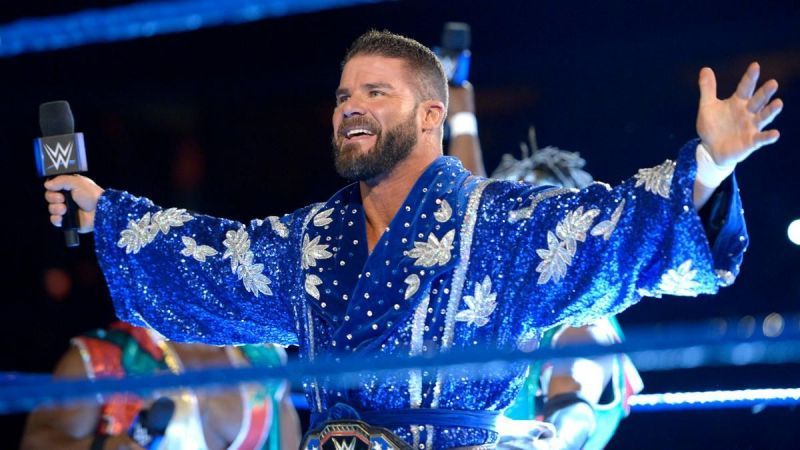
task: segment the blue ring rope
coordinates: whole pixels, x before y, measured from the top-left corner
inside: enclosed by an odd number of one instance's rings
[[[381,376],[414,368],[430,369],[445,368],[450,371],[474,372],[476,364],[484,374],[501,369],[507,364],[562,358],[591,357],[608,354],[627,353],[640,371],[652,371],[720,365],[741,365],[759,363],[777,364],[800,361],[800,331],[787,330],[774,338],[760,335],[743,338],[727,327],[710,328],[705,326],[672,326],[661,330],[643,332],[629,331],[627,342],[610,346],[589,345],[564,347],[557,349],[544,348],[528,353],[517,350],[503,352],[495,348],[479,348],[457,349],[431,357],[416,357],[378,356],[366,358],[362,355],[338,355],[337,359],[323,358],[314,362],[294,361],[288,366],[272,368],[225,368],[191,372],[180,375],[165,374],[119,379],[75,380],[52,379],[41,375],[0,374],[0,413],[22,412],[44,405],[55,405],[77,400],[94,399],[98,396],[118,392],[146,393],[154,390],[181,387],[191,388],[221,386],[270,379],[286,379],[295,386],[315,376],[329,385],[343,388],[358,384],[360,374],[376,374]]]
[[[89,9],[74,13],[42,18],[26,18],[0,26],[0,57],[8,57],[23,54],[62,49],[95,43],[100,43],[142,38],[163,34],[193,31],[206,27],[237,24],[269,18],[383,1],[379,0],[173,0],[169,1],[142,1],[129,5],[99,9]]]

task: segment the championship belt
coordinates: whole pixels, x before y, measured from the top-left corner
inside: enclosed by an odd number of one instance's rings
[[[362,421],[354,420],[333,420],[325,423],[322,429],[312,430],[304,440],[300,450],[412,450],[410,446],[387,429],[371,426]]]

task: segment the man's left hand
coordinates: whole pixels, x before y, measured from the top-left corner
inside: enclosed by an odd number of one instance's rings
[[[754,62],[750,64],[732,96],[723,100],[718,99],[715,75],[710,68],[703,68],[699,74],[700,100],[697,121],[697,131],[704,145],[718,166],[731,166],[746,159],[751,153],[763,146],[777,142],[780,133],[774,129],[762,131],[781,111],[784,103],[779,99],[770,100],[778,89],[778,83],[772,78],[755,91],[760,72],[759,64]]]

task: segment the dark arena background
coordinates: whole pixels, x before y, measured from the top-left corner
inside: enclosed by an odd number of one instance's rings
[[[387,29],[438,46],[444,22],[468,22],[472,33],[470,80],[475,88],[480,135],[487,171],[492,172],[505,152],[517,156],[530,124],[536,127],[538,143],[580,152],[594,178],[614,184],[671,156],[696,133],[697,74],[704,65],[715,69],[720,97],[729,95],[750,61],[760,61],[763,80],[778,79],[785,110],[772,126],[781,130],[779,142],[758,152],[737,170],[751,241],[738,281],[714,297],[647,299],[619,316],[623,327],[658,327],[675,322],[700,322],[723,317],[746,333],[761,329],[764,319],[780,317],[781,329],[800,329],[800,247],[789,240],[786,229],[800,217],[800,2],[663,1],[647,2],[421,1],[304,1],[305,8],[292,7],[293,1],[254,2],[272,6],[267,15],[211,27],[202,14],[210,3],[198,0],[198,14],[173,34],[152,23],[129,39],[84,43],[66,39],[50,50],[47,26],[40,27],[21,48],[10,45],[9,31],[21,19],[67,18],[74,13],[171,2],[6,0],[0,8],[0,140],[4,207],[2,300],[0,306],[0,372],[49,373],[73,336],[107,324],[115,317],[95,258],[91,235],[83,235],[80,249],[66,250],[62,234],[49,225],[42,184],[34,168],[30,141],[39,136],[38,105],[51,100],[69,100],[78,130],[85,133],[90,175],[100,186],[122,188],[160,203],[242,220],[281,214],[324,199],[346,183],[334,173],[330,149],[331,117],[341,58],[350,41],[370,28]],[[728,449],[784,449],[800,447],[800,413],[794,403],[777,405],[766,402],[745,407],[632,412],[609,445],[613,449],[723,448]],[[797,360],[784,363],[712,366],[642,373],[646,393],[800,387],[800,365]],[[17,448],[25,417],[18,413],[1,415],[0,448]],[[116,33],[112,26],[87,38]]]

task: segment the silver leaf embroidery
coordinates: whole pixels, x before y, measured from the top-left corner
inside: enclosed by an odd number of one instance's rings
[[[272,295],[272,290],[267,286],[272,283],[263,273],[264,264],[254,264],[252,260],[253,256],[253,252],[248,252],[236,271],[237,277],[242,281],[244,286],[247,291],[253,293],[257,298],[261,292],[265,295]]]
[[[222,242],[226,249],[223,255],[223,259],[230,258],[231,268],[232,272],[242,281],[244,286],[247,291],[253,293],[257,298],[261,292],[265,295],[272,295],[271,289],[267,286],[272,283],[263,273],[264,264],[253,264],[253,254],[250,250],[250,242],[249,235],[243,226],[235,231],[231,230],[226,233],[226,239]]]
[[[321,278],[316,275],[312,274],[306,274],[305,282],[304,284],[305,290],[309,295],[318,300],[320,299],[320,293],[317,287],[322,284]]]
[[[459,311],[455,317],[456,321],[467,322],[467,325],[473,324],[477,327],[485,326],[489,321],[489,317],[494,311],[497,305],[496,300],[497,294],[492,292],[492,283],[488,274],[481,283],[475,285],[474,295],[464,297],[464,301],[469,309]]]
[[[440,240],[432,233],[429,234],[427,242],[414,242],[414,248],[407,252],[406,255],[412,258],[416,259],[415,265],[425,267],[432,267],[436,265],[444,265],[450,261],[453,247],[453,242],[455,235],[455,230],[450,230]]]
[[[313,224],[318,227],[322,227],[329,224],[333,221],[330,217],[331,214],[334,210],[334,208],[330,208],[323,211],[316,215],[313,220]]]
[[[187,213],[185,209],[170,208],[170,209],[158,211],[153,216],[148,212],[138,221],[130,220],[126,229],[121,231],[119,240],[117,246],[126,250],[126,254],[137,253],[144,247],[153,241],[160,231],[164,234],[168,233],[171,227],[181,226],[186,222],[193,220],[193,217]]]
[[[552,279],[554,282],[558,282],[565,275],[567,266],[571,263],[572,256],[565,247],[552,232],[548,231],[547,236],[548,249],[536,249],[537,255],[543,259],[535,270],[541,274],[536,284],[542,284],[546,283]]]
[[[584,242],[586,238],[586,234],[591,226],[593,221],[601,212],[597,209],[592,209],[584,213],[582,206],[573,211],[568,213],[564,220],[558,223],[556,227],[556,236],[566,243],[566,247],[570,252],[573,256],[577,247],[577,241]]]
[[[404,299],[408,299],[414,295],[418,290],[420,286],[420,277],[416,274],[411,274],[403,281],[407,284],[407,288],[405,290]]]
[[[668,199],[673,175],[676,164],[672,160],[667,160],[659,166],[651,168],[640,169],[635,176],[636,181],[635,188],[644,185],[644,190]]]
[[[124,247],[127,254],[133,253],[136,254],[146,245],[152,241],[154,237],[150,235],[150,213],[148,212],[138,222],[133,220],[129,221],[127,228],[120,233],[120,238],[116,245],[121,248]]]
[[[551,280],[558,283],[565,276],[567,268],[571,263],[577,249],[577,242],[585,241],[587,232],[591,226],[594,219],[599,213],[599,209],[592,209],[584,213],[582,206],[569,213],[562,221],[557,224],[555,234],[548,230],[547,237],[548,249],[536,249],[537,255],[543,259],[535,270],[541,274],[536,284],[544,284]]]
[[[451,218],[452,214],[452,208],[446,200],[442,200],[439,208],[435,213],[434,211],[434,216],[437,221],[441,223],[447,222]]]
[[[268,219],[271,225],[273,231],[274,231],[282,238],[287,238],[289,234],[288,228],[282,223],[281,223],[279,218],[275,216],[269,216]]]
[[[227,248],[223,255],[223,259],[230,259],[231,269],[235,274],[238,267],[244,259],[246,254],[250,252],[250,244],[249,235],[243,227],[235,231],[231,230],[226,233],[226,238],[223,242],[223,245]]]
[[[164,234],[168,233],[171,227],[183,226],[184,223],[194,219],[191,215],[187,213],[185,209],[170,208],[168,209],[159,211],[152,216],[152,227],[160,231]]]
[[[608,240],[615,229],[620,218],[626,201],[623,199],[612,214],[610,219],[601,222],[594,226],[591,231],[591,236],[602,236],[604,240]]]
[[[697,271],[691,268],[692,264],[692,260],[687,260],[676,269],[671,269],[663,275],[657,288],[664,293],[681,296],[697,296],[700,283],[695,280]]]
[[[185,247],[181,252],[182,255],[193,258],[199,262],[205,262],[207,257],[217,255],[218,251],[211,247],[206,245],[197,245],[196,241],[192,238],[184,235],[181,239],[185,246]]]
[[[509,223],[515,223],[520,221],[529,219],[532,214],[533,208],[529,207],[527,207],[514,210],[510,211],[508,219]]]
[[[510,211],[508,219],[509,223],[515,223],[519,221],[530,219],[539,203],[547,199],[565,194],[580,192],[579,190],[574,188],[556,188],[546,190],[538,194],[531,196],[531,204],[530,206]]]
[[[313,240],[309,240],[308,234],[304,235],[302,250],[302,258],[301,265],[302,269],[307,269],[311,267],[316,267],[317,263],[317,260],[323,259],[327,259],[333,256],[327,249],[330,246],[326,244],[319,244],[321,236],[316,236]]]

